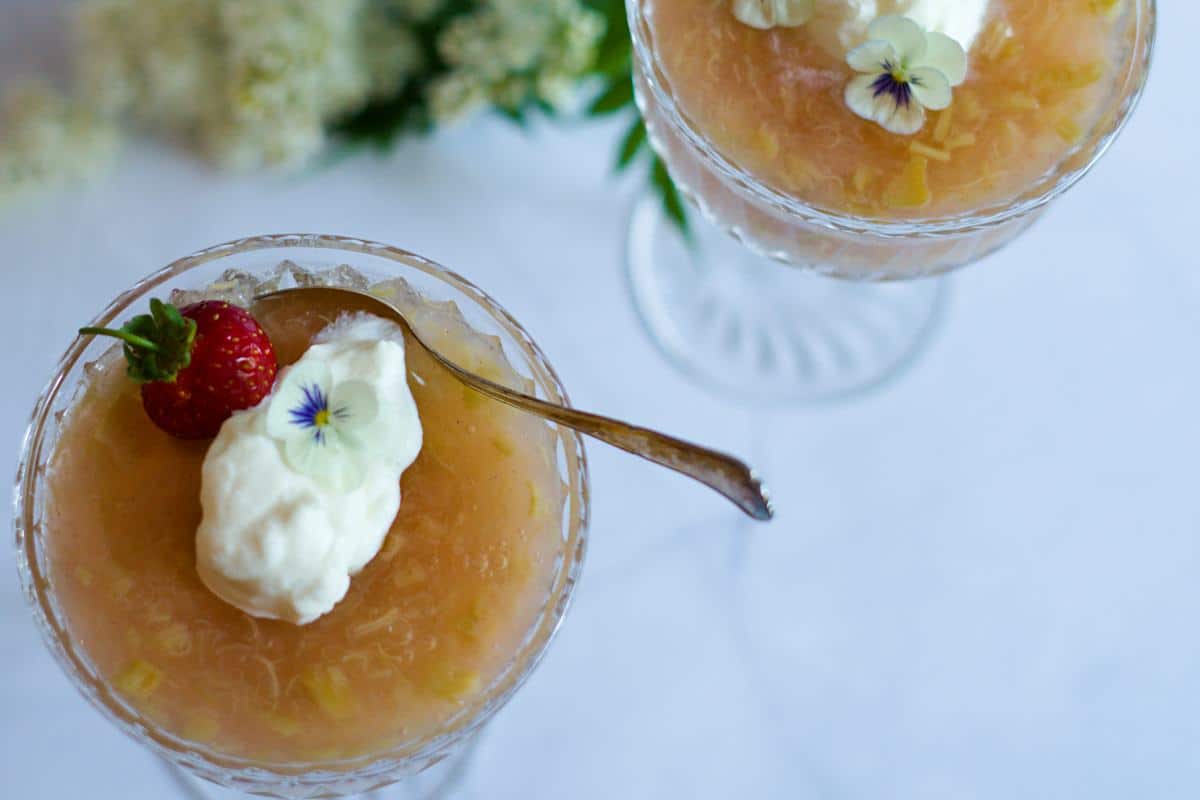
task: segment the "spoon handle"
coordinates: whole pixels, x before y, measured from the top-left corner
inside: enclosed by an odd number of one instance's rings
[[[432,355],[464,383],[483,394],[518,409],[533,413],[576,430],[625,451],[690,477],[720,493],[754,519],[764,521],[773,518],[773,507],[766,489],[756,472],[743,462],[729,455],[648,429],[598,415],[551,403],[514,391],[461,368],[432,349],[427,348]]]
[[[518,392],[484,378],[460,367],[427,344],[398,308],[379,297],[355,290],[326,287],[294,287],[259,295],[255,299],[255,309],[266,308],[269,304],[306,296],[315,304],[324,294],[326,303],[342,311],[361,310],[395,320],[420,347],[464,384],[485,395],[515,408],[541,416],[635,455],[688,476],[720,493],[753,518],[766,521],[773,517],[773,509],[768,494],[758,475],[746,464],[731,456],[644,428],[609,418],[550,403]]]

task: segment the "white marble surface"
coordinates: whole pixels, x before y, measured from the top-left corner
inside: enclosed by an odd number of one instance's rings
[[[579,405],[642,421],[748,455],[768,474],[782,509],[775,525],[754,528],[697,486],[597,445],[591,448],[595,499],[590,560],[577,604],[542,668],[489,728],[464,796],[474,798],[988,798],[1191,798],[1200,793],[1200,505],[1196,488],[1200,446],[1200,261],[1194,244],[1199,173],[1194,34],[1200,18],[1195,4],[1167,0],[1155,73],[1139,114],[1105,161],[1021,242],[953,280],[952,306],[937,342],[916,369],[882,393],[834,408],[752,413],[700,391],[666,367],[633,316],[621,263],[622,236],[635,185],[609,180],[612,127],[540,128],[527,135],[492,121],[300,177],[233,180],[165,147],[137,147],[112,181],[0,214],[0,365],[8,378],[0,400],[0,451],[14,461],[28,409],[74,328],[132,280],[193,249],[248,234],[288,231],[343,233],[397,243],[456,267],[493,292],[539,338]],[[162,770],[79,699],[41,647],[9,564],[0,564],[0,632],[6,673],[0,683],[0,794],[7,798],[165,798],[173,795]],[[27,0],[0,6],[0,82],[32,67],[60,63],[53,14]]]

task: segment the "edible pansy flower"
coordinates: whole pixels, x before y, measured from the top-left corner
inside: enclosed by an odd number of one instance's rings
[[[268,435],[280,442],[285,461],[291,468],[337,490],[348,491],[358,487],[363,481],[374,440],[372,429],[379,418],[379,403],[374,388],[364,381],[352,380],[335,383],[328,367],[320,362],[297,364],[284,376],[270,401],[266,421]]]
[[[882,16],[872,22],[867,31],[868,41],[848,52],[847,63],[862,74],[850,81],[845,90],[845,101],[854,113],[865,119],[872,120],[891,132],[899,134],[914,134],[925,124],[925,109],[938,110],[948,107],[952,100],[952,87],[960,85],[967,75],[967,55],[956,40],[942,33],[928,32],[910,18],[899,16]]]
[[[760,29],[768,29],[776,27],[796,27],[804,24],[813,16],[815,0],[733,0],[733,13],[738,20],[749,26]]]

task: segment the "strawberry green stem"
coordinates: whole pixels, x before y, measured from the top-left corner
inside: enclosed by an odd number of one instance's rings
[[[80,334],[101,335],[116,338],[124,343],[124,353],[128,366],[127,373],[131,379],[139,383],[162,381],[172,382],[178,373],[189,366],[197,329],[196,321],[186,317],[174,306],[153,298],[150,302],[150,313],[135,316],[119,329],[92,327],[80,328]]]
[[[133,347],[142,349],[157,353],[162,352],[162,348],[150,340],[123,330],[94,327],[86,327],[78,329],[80,334],[102,335],[116,338]]]

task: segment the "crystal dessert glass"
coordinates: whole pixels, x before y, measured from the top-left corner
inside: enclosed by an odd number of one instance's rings
[[[458,774],[475,735],[531,674],[561,624],[581,572],[586,544],[589,486],[583,443],[575,432],[508,410],[464,389],[409,347],[408,366],[426,437],[422,455],[404,476],[402,509],[381,551],[353,581],[345,602],[307,627],[251,618],[207,593],[195,575],[191,537],[198,512],[198,460],[207,444],[172,439],[149,428],[110,342],[82,336],[69,347],[37,404],[23,446],[15,491],[14,525],[21,581],[44,641],[79,692],[121,730],[170,763],[193,796],[223,795],[227,789],[279,797],[337,797],[388,787],[383,797],[432,797]],[[554,403],[568,403],[562,384],[528,332],[487,294],[453,272],[410,252],[362,240],[322,235],[274,235],[237,240],[180,259],[123,293],[96,318],[95,325],[118,323],[144,307],[149,296],[170,297],[177,305],[212,297],[252,308],[255,295],[291,286],[334,286],[369,291],[391,301],[445,352],[476,360],[472,367]],[[294,319],[261,319],[285,364],[317,324],[326,324],[338,309],[315,309]],[[142,484],[161,482],[134,501],[105,471],[104,464]],[[180,522],[167,501],[158,497],[176,491]],[[112,453],[111,440],[130,452]],[[137,519],[122,516],[139,505]]]
[[[1155,28],[1155,0],[1108,0],[1052,5],[1026,0],[971,0],[963,3],[879,3],[878,14],[919,6],[945,8],[943,20],[972,7],[983,23],[966,48],[971,69],[946,111],[933,112],[916,136],[898,136],[850,113],[841,94],[853,75],[845,56],[854,42],[836,41],[836,25],[878,4],[856,0],[816,0],[813,20],[801,27],[758,30],[734,21],[731,0],[626,0],[634,53],[634,91],[651,143],[684,196],[697,207],[689,240],[667,221],[656,200],[647,196],[634,209],[626,248],[635,303],[654,341],[679,368],[718,391],[750,402],[797,403],[835,400],[879,384],[914,360],[939,313],[943,288],[936,276],[980,260],[1016,238],[1096,163],[1128,120],[1147,78]]]

